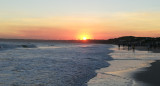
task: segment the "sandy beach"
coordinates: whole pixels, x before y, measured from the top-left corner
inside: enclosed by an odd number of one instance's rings
[[[160,86],[160,79],[159,81],[160,73],[159,75],[160,71],[160,68],[159,70],[160,66],[160,60],[156,60],[149,64],[151,66],[148,67],[140,68],[140,70],[133,74],[133,76],[136,80],[137,81],[141,82],[146,83],[150,86]],[[158,48],[147,49],[147,48],[142,46],[138,46],[137,48],[136,46],[136,50],[145,51],[147,51],[151,53],[160,53],[160,49]],[[125,48],[122,48],[126,50],[126,46]]]
[[[155,79],[159,80],[158,79],[158,77],[154,79],[148,78],[147,74],[150,74],[152,78],[154,78],[154,74],[152,77],[152,73],[153,73],[156,71],[155,75],[158,75],[158,70],[160,69],[155,69],[160,66],[157,64],[154,64],[155,62],[158,63],[159,61],[156,61],[157,60],[159,59],[159,53],[154,53],[150,51],[145,50],[145,48],[136,49],[135,51],[129,50],[129,51],[125,48],[118,49],[118,48],[116,45],[115,47],[110,50],[114,50],[114,52],[109,55],[114,59],[110,61],[109,62],[110,66],[106,68],[102,68],[102,69],[95,71],[97,72],[97,76],[92,79],[88,82],[88,86],[150,86],[150,84],[156,83]],[[148,67],[151,71],[148,72]],[[153,81],[155,82],[151,83],[153,79]],[[153,85],[156,86],[160,86],[158,85]],[[152,68],[153,66],[155,67],[153,68]],[[151,81],[146,81],[149,80]],[[146,68],[147,66],[147,70]],[[156,65],[156,67],[155,66]]]
[[[160,60],[158,60],[156,61],[150,64],[152,65],[149,67],[144,68],[144,70],[136,73],[135,72],[134,77],[137,81],[141,81],[148,84],[152,86],[160,86],[160,79],[159,81],[160,73],[159,75],[160,71]]]

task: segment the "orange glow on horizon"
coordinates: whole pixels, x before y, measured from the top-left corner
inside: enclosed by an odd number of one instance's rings
[[[79,40],[84,40],[93,39],[91,35],[89,34],[84,34],[86,35],[83,34],[82,36],[82,34],[77,37]]]
[[[127,12],[119,12],[117,13],[113,13],[105,15],[101,15],[100,17],[95,15],[83,16],[84,15],[73,16],[67,15],[69,16],[56,16],[32,18],[24,17],[25,18],[18,17],[8,18],[4,19],[2,15],[2,20],[0,20],[1,24],[0,25],[0,37],[2,38],[25,39],[36,39],[57,40],[82,40],[87,39],[85,40],[94,39],[107,39],[120,37],[125,36],[135,36],[146,37],[144,36],[151,37],[159,37],[160,35],[160,25],[159,27],[160,13],[158,12],[145,12],[147,13],[139,12],[135,12],[131,13]],[[123,21],[125,22],[120,22]]]

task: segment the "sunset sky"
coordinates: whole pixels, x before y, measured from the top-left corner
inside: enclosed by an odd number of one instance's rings
[[[123,36],[141,36],[160,37],[160,0],[0,0],[0,38],[5,38],[28,39],[50,39],[57,40],[80,39],[85,36],[89,39],[106,39],[118,37]]]

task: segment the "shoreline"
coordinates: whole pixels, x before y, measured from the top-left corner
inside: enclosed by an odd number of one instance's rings
[[[116,50],[117,50],[118,53],[116,55],[119,57],[113,57],[111,56],[114,59],[108,62],[109,61],[107,61],[110,65],[111,66],[104,68],[99,69],[101,70],[96,70],[97,76],[92,79],[88,82],[88,86],[111,86],[113,85],[118,86],[116,85],[122,86],[126,85],[137,86],[147,86],[151,83],[143,82],[141,81],[143,80],[139,80],[135,77],[134,76],[138,73],[142,73],[148,71],[143,69],[148,68],[151,66],[149,65],[153,63],[157,60],[159,60],[159,58],[155,59],[143,59],[143,55],[142,53],[142,57],[132,57],[136,59],[133,59],[131,58],[132,56],[125,58],[127,57],[123,57],[124,56],[119,52],[124,52],[124,54],[127,53],[126,55],[131,55],[136,56],[136,52],[138,56],[139,55],[141,55],[137,53],[139,52],[140,54],[141,52],[147,55],[148,56],[145,56],[150,58],[149,54],[153,52],[154,54],[155,52],[155,50],[150,50],[148,51],[146,47],[136,47],[135,50],[134,49],[132,53],[132,49],[129,49],[128,51],[128,47],[122,47],[118,49],[119,48],[115,45],[112,46],[116,46],[112,48]],[[142,77],[145,79],[146,77],[147,76]],[[118,83],[114,83],[114,79],[116,82]],[[122,65],[117,65],[117,63],[120,64]],[[160,62],[159,65],[157,67],[159,66],[160,68]],[[114,55],[114,53],[113,54],[110,55]],[[160,49],[155,49],[158,50]],[[123,56],[121,57],[118,56]],[[160,86],[160,85],[156,85],[159,86]],[[155,71],[154,69],[153,71]],[[126,65],[127,64],[129,65]],[[118,70],[115,70],[116,69]],[[108,79],[109,78],[111,79]],[[158,78],[157,79],[158,81]]]
[[[108,47],[108,51],[107,54],[104,59],[100,60],[101,62],[99,62],[100,64],[94,64],[97,65],[97,67],[93,67],[93,68],[91,68],[91,71],[93,71],[90,74],[88,74],[89,76],[86,75],[82,80],[84,81],[82,82],[82,86],[88,86],[88,83],[90,80],[97,76],[98,73],[96,71],[102,69],[103,68],[109,67],[110,65],[108,62],[105,61],[110,61],[114,59],[109,54],[113,52],[113,50],[110,50],[110,48],[112,48],[114,46],[109,44],[110,46]],[[100,65],[98,66],[98,65]],[[89,59],[89,58],[88,58]],[[88,72],[89,73],[89,72]],[[87,76],[87,77],[86,76]]]
[[[131,78],[130,71],[131,72],[135,72],[133,71],[139,68],[137,68],[140,64],[142,67],[141,63],[145,63],[144,62],[140,60],[137,63],[137,60],[129,59],[127,60],[122,57],[118,58],[120,57],[113,57],[114,52],[112,53],[108,54],[114,59],[110,61],[105,61],[111,65],[108,67],[102,68],[98,70],[96,70],[97,76],[93,78],[88,82],[88,86],[127,86],[125,85],[129,86],[134,84],[135,83],[132,77],[132,80]],[[114,51],[115,50],[117,51],[118,50],[119,52],[118,47],[115,46],[112,48],[109,49]],[[136,61],[136,63],[138,64],[134,65]],[[127,65],[125,64],[129,64],[129,66]],[[129,51],[124,51],[127,52]],[[131,53],[133,54],[132,51]],[[117,55],[116,53],[115,55]],[[130,77],[128,77],[129,75]]]
[[[134,81],[141,82],[150,86],[160,86],[160,79],[159,81],[160,73],[159,75],[160,71],[160,60],[153,60],[153,62],[147,64],[151,66],[147,67],[140,68],[140,70],[138,69],[139,70],[134,72],[136,73],[133,73],[132,77],[136,80]],[[153,53],[160,53],[160,48],[155,48],[147,49],[147,47],[142,46],[139,46],[135,47],[135,50],[142,51],[147,51]]]
[[[44,48],[26,49],[25,48],[6,51],[2,51],[0,54],[1,54],[0,60],[1,64],[0,68],[3,70],[0,71],[1,73],[1,77],[0,82],[2,82],[1,85],[8,85],[6,86],[13,85],[30,85],[28,86],[37,85],[47,85],[52,86],[50,85],[61,86],[87,86],[87,82],[91,79],[97,75],[96,70],[109,66],[109,63],[104,62],[107,60],[112,60],[112,59],[108,54],[114,52],[111,50],[107,50],[113,46],[111,45],[103,45],[105,44],[99,45],[92,45],[90,46],[89,44],[85,45],[77,44],[76,45],[70,44],[60,45],[56,44],[54,45],[62,48],[51,48],[50,44],[46,43],[43,43],[40,45],[37,44],[37,46],[46,47],[48,48]],[[7,52],[11,53],[9,55],[4,53],[9,53]],[[23,78],[23,80],[20,79]],[[66,47],[63,46],[68,46]],[[21,53],[18,52],[23,52]],[[7,75],[12,75],[10,76]]]
[[[142,70],[138,72],[137,71],[134,75],[135,80],[140,81],[144,83],[148,84],[152,86],[160,86],[160,79],[159,81],[160,73],[159,75],[160,71],[160,67],[159,69],[160,65],[160,60],[157,60],[149,64],[152,66],[148,67],[145,67],[144,70]]]

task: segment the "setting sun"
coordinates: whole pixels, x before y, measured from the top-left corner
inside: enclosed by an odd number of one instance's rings
[[[87,37],[83,37],[83,40],[87,40]]]
[[[92,34],[81,34],[76,37],[81,40],[86,40],[94,38],[90,35]]]

